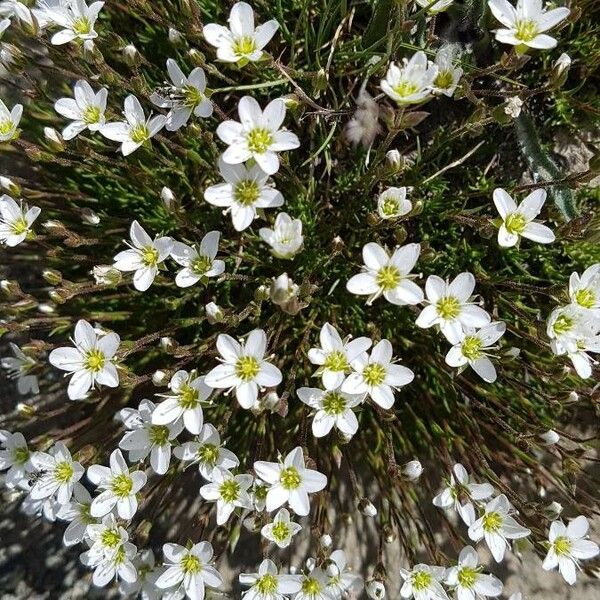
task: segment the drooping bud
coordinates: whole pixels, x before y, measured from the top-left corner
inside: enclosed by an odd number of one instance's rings
[[[60,134],[54,128],[48,127],[44,127],[44,136],[47,144],[53,151],[58,152],[62,152],[65,148],[64,140]]]
[[[205,305],[205,311],[207,319],[210,324],[215,324],[224,321],[224,314],[222,309],[214,302],[211,302]]]
[[[114,286],[120,283],[122,276],[121,272],[113,267],[112,265],[98,265],[94,267],[92,272],[97,285],[107,285]]]

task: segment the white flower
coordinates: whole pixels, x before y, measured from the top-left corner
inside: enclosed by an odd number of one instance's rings
[[[569,281],[569,295],[572,303],[586,309],[597,311],[600,317],[600,263],[597,263],[587,268],[580,277],[576,272],[571,274]]]
[[[454,0],[415,0],[418,5],[423,8],[426,8],[430,14],[436,14],[441,12],[445,10],[454,3]]]
[[[3,447],[0,451],[0,470],[7,470],[4,481],[5,486],[11,490],[17,487],[25,490],[29,489],[29,476],[34,470],[31,460],[31,455],[24,437],[20,432],[12,433],[5,430],[0,430],[0,443]]]
[[[286,309],[292,306],[292,302],[298,298],[299,288],[287,274],[288,273],[283,273],[276,278],[273,278],[269,291],[269,297],[273,303],[281,307],[288,312]]]
[[[512,96],[507,99],[503,107],[504,113],[509,116],[515,119],[520,115],[524,102],[517,96]]]
[[[285,574],[279,574],[276,564],[268,558],[261,562],[257,573],[241,573],[239,576],[239,581],[242,586],[251,588],[242,594],[242,598],[246,600],[285,600],[286,597],[299,591],[301,587],[300,576]]]
[[[293,133],[281,128],[285,115],[286,109],[284,100],[280,98],[271,101],[262,112],[257,100],[249,96],[245,96],[239,101],[238,110],[240,122],[229,120],[221,123],[218,127],[216,132],[220,139],[229,146],[223,155],[223,161],[228,164],[237,164],[254,159],[264,172],[270,175],[276,173],[279,169],[280,164],[278,152],[295,149],[301,146],[298,137]]]
[[[268,183],[269,176],[256,164],[248,168],[244,165],[229,165],[221,158],[219,162],[219,170],[226,183],[219,184],[211,186],[205,190],[204,195],[205,200],[213,205],[226,208],[224,214],[231,212],[232,223],[236,231],[242,231],[251,225],[252,221],[257,217],[257,209],[281,207],[284,201],[281,193]]]
[[[477,331],[473,328],[467,328],[456,337],[452,333],[449,340],[453,345],[445,357],[446,363],[452,367],[463,367],[468,364],[486,383],[493,383],[497,377],[496,369],[490,359],[488,350],[493,349],[495,343],[505,334],[506,326],[504,322],[493,322]]]
[[[344,341],[337,330],[329,323],[325,323],[322,327],[319,335],[321,347],[311,348],[308,353],[308,357],[311,363],[319,366],[315,374],[322,377],[323,384],[326,389],[331,390],[339,388],[348,374],[351,370],[351,363],[363,355],[370,348],[372,341],[366,337],[361,337],[351,340],[349,335]],[[353,389],[348,393],[354,393]]]
[[[173,242],[171,250],[171,257],[180,265],[184,267],[177,273],[175,281],[177,286],[184,288],[189,287],[200,281],[212,277],[216,277],[222,274],[225,269],[225,264],[223,260],[215,260],[218,249],[220,231],[211,231],[204,236],[200,243],[199,249],[177,241]]]
[[[162,129],[166,122],[166,117],[163,115],[156,115],[147,119],[140,103],[134,95],[128,95],[124,102],[124,111],[125,121],[121,121],[108,123],[100,128],[100,133],[107,138],[121,143],[121,151],[124,156],[129,155],[153,137]]]
[[[385,220],[390,219],[394,219],[407,214],[412,210],[412,202],[406,198],[407,194],[407,187],[389,187],[378,196],[377,205],[377,210],[380,217]]]
[[[377,343],[371,351],[370,356],[364,351],[350,362],[354,372],[350,374],[341,386],[342,392],[358,394],[368,394],[375,403],[385,409],[390,409],[394,402],[394,391],[411,382],[414,378],[414,373],[409,368],[392,363],[393,349],[391,343],[385,339]]]
[[[177,419],[174,423],[159,425],[152,423],[153,413],[156,407],[154,403],[147,399],[142,399],[137,412],[137,420],[133,415],[125,424],[129,430],[119,442],[119,448],[129,452],[129,462],[138,462],[144,460],[149,454],[151,468],[159,475],[165,474],[169,468],[172,443],[181,432],[183,428],[183,423],[181,419]]]
[[[347,564],[347,560],[344,550],[338,549],[331,553],[326,564],[325,572],[329,577],[327,586],[327,590],[331,592],[335,598],[339,598],[346,597],[347,594],[357,594],[363,589],[363,579],[359,574],[353,573]]]
[[[415,600],[448,600],[448,597],[440,582],[443,580],[446,569],[442,567],[432,566],[424,564],[416,564],[411,571],[401,568],[400,574],[404,580],[400,593],[402,598],[415,598]]]
[[[299,592],[294,596],[294,600],[337,600],[338,598],[328,587],[329,577],[322,569],[317,567],[303,574],[300,581],[301,587]]]
[[[258,461],[254,463],[254,470],[261,479],[270,485],[266,500],[266,509],[270,512],[287,503],[298,516],[307,516],[310,510],[309,493],[317,493],[327,486],[327,477],[316,470],[306,469],[302,448],[297,447],[287,455],[283,461],[277,463]]]
[[[365,89],[361,89],[356,101],[357,109],[351,119],[346,125],[344,131],[345,136],[348,141],[355,146],[359,144],[366,148],[370,147],[381,130],[379,123],[379,106],[376,101]]]
[[[87,129],[92,132],[97,131],[105,125],[105,113],[108,95],[108,90],[102,87],[96,94],[86,80],[78,80],[74,87],[74,98],[62,98],[56,101],[54,108],[59,114],[72,121],[62,130],[62,137],[66,140],[72,139],[83,131]]]
[[[266,333],[262,330],[258,329],[251,332],[244,342],[240,343],[227,334],[220,334],[217,339],[217,349],[221,356],[222,364],[214,368],[206,375],[205,382],[208,387],[220,389],[235,389],[236,398],[243,408],[250,409],[257,401],[259,388],[277,386],[282,380],[282,375],[280,370],[272,364],[264,359],[267,342]]]
[[[566,527],[560,519],[551,523],[549,535],[549,549],[542,566],[546,570],[551,570],[557,567],[565,580],[570,586],[576,582],[576,571],[580,568],[579,561],[596,557],[600,551],[598,544],[588,539],[589,522],[585,516],[579,516],[569,522]]]
[[[438,71],[432,85],[434,93],[446,95],[448,97],[453,96],[463,73],[463,68],[454,66],[455,61],[459,53],[458,46],[446,44],[439,49],[436,54],[435,61]]]
[[[412,460],[405,464],[402,468],[402,472],[405,477],[410,481],[415,481],[419,479],[423,471],[423,466],[419,460]]]
[[[446,585],[455,588],[457,600],[475,600],[481,597],[497,597],[502,593],[503,585],[501,581],[493,575],[482,573],[479,564],[479,558],[476,551],[470,546],[466,546],[460,553],[457,566],[449,568],[446,573],[445,580]]]
[[[261,535],[268,540],[274,543],[280,548],[285,548],[289,546],[293,537],[303,529],[300,524],[291,521],[289,511],[283,507],[276,513],[272,522],[262,527],[261,531]]]
[[[197,441],[187,442],[182,445],[175,448],[174,452],[176,457],[184,461],[190,461],[198,463],[198,467],[201,474],[205,479],[211,480],[212,471],[216,468],[227,469],[233,469],[239,465],[239,460],[235,454],[223,446],[222,447],[219,434],[212,424],[204,424],[198,436]]]
[[[87,526],[95,523],[95,519],[90,514],[90,508],[92,500],[91,496],[85,487],[78,482],[74,485],[73,494],[71,501],[61,506],[57,513],[57,518],[70,522],[63,535],[63,542],[65,546],[69,547],[82,542],[86,537]]]
[[[89,559],[97,563],[100,558],[113,556],[124,543],[128,542],[129,536],[127,531],[117,520],[113,513],[103,516],[101,523],[90,523],[86,528],[86,534],[87,542],[90,548],[87,552]]]
[[[438,67],[428,61],[426,54],[419,50],[408,61],[405,57],[401,68],[392,62],[389,66],[385,79],[381,80],[381,90],[400,105],[423,103],[431,97],[433,83],[438,73]]]
[[[156,586],[161,589],[167,589],[181,584],[187,597],[191,600],[203,600],[205,596],[205,587],[217,589],[223,585],[223,578],[212,563],[213,551],[212,545],[208,542],[201,542],[194,545],[189,549],[174,543],[163,544],[163,554],[167,562],[165,562],[166,569],[157,579]]]
[[[115,332],[99,335],[87,321],[79,320],[75,327],[73,343],[75,347],[61,347],[53,350],[49,356],[49,362],[54,366],[71,374],[71,378],[68,387],[68,397],[72,400],[83,399],[87,397],[89,390],[94,388],[97,384],[115,388],[119,385],[119,378],[116,366],[113,361],[120,343],[120,337]]]
[[[145,484],[147,479],[145,473],[141,471],[130,472],[120,450],[116,449],[110,455],[110,468],[100,465],[93,465],[88,468],[87,478],[103,491],[93,499],[90,509],[91,517],[101,517],[109,513],[116,507],[119,517],[128,520],[133,517],[138,508],[137,493]]]
[[[384,248],[373,242],[365,244],[362,251],[364,264],[363,272],[352,277],[346,285],[348,291],[357,295],[368,295],[367,305],[371,304],[381,295],[392,304],[401,305],[414,305],[423,301],[423,292],[411,279],[417,276],[410,274],[418,259],[421,249],[420,244],[412,243],[396,248],[391,258]]]
[[[10,112],[4,102],[0,99],[0,142],[12,141],[17,135],[17,128],[20,122],[23,110],[23,106],[20,104],[15,104]]]
[[[135,582],[121,581],[119,588],[120,594],[125,597],[136,598],[143,600],[159,600],[163,598],[167,600],[175,600],[175,598],[169,598],[166,594],[163,596],[162,591],[156,587],[155,582],[159,575],[159,570],[155,566],[155,558],[152,549],[144,549],[139,552],[133,560],[133,564],[137,571],[137,578]]]
[[[453,472],[450,476],[450,480],[448,484],[441,493],[434,497],[433,504],[438,507],[445,509],[453,507],[459,514],[465,523],[470,526],[474,520],[475,513],[472,501],[479,501],[484,500],[492,496],[494,489],[492,485],[486,482],[480,484],[470,482],[469,474],[461,463],[456,463],[453,468]]]
[[[175,60],[167,59],[167,69],[172,85],[168,85],[151,95],[149,100],[158,107],[170,109],[166,121],[166,130],[175,131],[186,125],[192,113],[197,117],[204,118],[211,117],[213,110],[213,105],[206,95],[206,77],[202,68],[197,67],[192,70],[190,75],[186,77]]]
[[[511,247],[517,244],[521,236],[533,241],[546,244],[555,241],[555,236],[550,228],[534,220],[542,209],[547,194],[545,190],[539,189],[532,192],[518,205],[505,190],[498,188],[493,191],[493,200],[502,220],[498,235],[498,244],[503,247]]]
[[[214,468],[211,474],[210,483],[203,485],[200,489],[200,495],[207,500],[217,502],[217,525],[222,525],[226,523],[236,507],[240,507],[248,509],[252,509],[253,505],[252,501],[248,493],[248,489],[252,486],[253,480],[253,476],[246,474],[233,475],[230,471],[218,468]]]
[[[472,301],[472,296],[476,283],[473,275],[468,272],[463,272],[455,277],[453,281],[449,283],[434,275],[429,276],[426,282],[425,289],[428,305],[421,312],[416,321],[416,325],[423,328],[428,328],[438,324],[441,331],[450,341],[460,337],[463,329],[468,327],[479,328],[488,325],[491,321],[489,314],[482,308]]]
[[[520,525],[510,514],[512,509],[506,496],[502,494],[488,502],[485,507],[483,515],[469,526],[468,535],[475,542],[485,539],[486,543],[497,563],[502,561],[508,544],[508,540],[524,538],[531,534],[530,530]]]
[[[564,6],[547,11],[543,7],[542,0],[518,0],[516,9],[506,0],[488,0],[488,4],[494,16],[505,27],[495,31],[495,37],[499,42],[516,46],[520,50],[525,50],[529,47],[536,49],[553,49],[557,44],[556,39],[544,33],[552,28],[569,16],[570,10]]]
[[[263,49],[274,35],[279,26],[276,20],[270,20],[263,24],[256,27],[254,25],[254,14],[250,5],[245,2],[238,2],[232,7],[229,18],[229,28],[216,24],[209,24],[203,27],[203,33],[208,43],[217,48],[217,56],[220,60],[233,63],[237,62],[242,66],[251,61],[259,61],[263,55]]]
[[[204,377],[197,377],[195,370],[190,373],[184,370],[180,370],[173,375],[169,383],[171,394],[163,395],[166,399],[156,407],[152,415],[152,424],[157,425],[165,425],[174,424],[182,418],[186,429],[193,434],[200,434],[203,423],[202,403],[207,401],[212,392],[212,388],[207,385]]]
[[[8,378],[13,379],[17,379],[17,389],[20,395],[34,394],[38,394],[39,390],[38,379],[36,375],[29,372],[36,365],[36,361],[32,358],[28,356],[15,344],[10,341],[9,345],[14,356],[5,357],[0,359],[0,366],[7,371]]]
[[[127,582],[132,583],[136,581],[137,577],[137,571],[132,561],[137,552],[136,546],[128,542],[126,542],[119,546],[116,552],[109,556],[91,556],[89,552],[86,552],[81,555],[81,560],[84,565],[94,568],[94,572],[92,578],[93,584],[99,587],[104,587],[114,578],[120,579]]]
[[[334,426],[347,437],[353,436],[358,431],[358,421],[352,409],[364,401],[365,393],[349,394],[337,389],[323,391],[315,388],[301,387],[296,392],[300,400],[316,411],[312,423],[312,434],[318,438],[326,436]]]
[[[30,208],[25,204],[21,203],[20,205],[9,195],[3,194],[0,198],[0,243],[3,243],[10,247],[14,247],[24,241],[30,233],[32,224],[36,220],[42,210],[34,206]]]
[[[169,256],[174,241],[169,237],[156,237],[153,241],[136,219],[131,223],[130,232],[131,244],[126,242],[130,249],[118,253],[114,258],[114,267],[123,272],[134,271],[133,282],[135,288],[139,291],[146,291],[152,284],[159,270],[159,265]]]
[[[98,15],[104,4],[103,1],[94,2],[88,6],[84,0],[73,0],[67,3],[58,5],[47,11],[47,15],[51,19],[52,23],[64,28],[52,36],[51,41],[52,45],[61,45],[77,39],[88,43],[95,39],[98,35],[94,28]]]
[[[301,250],[304,239],[302,233],[302,221],[299,219],[292,219],[286,212],[281,212],[276,217],[273,229],[264,227],[259,230],[259,235],[271,248],[271,252],[275,257],[283,259],[291,259]]]
[[[543,445],[550,446],[557,444],[560,440],[560,436],[555,430],[549,430],[539,435],[540,440]]]
[[[84,470],[80,463],[73,460],[69,451],[63,442],[58,442],[47,452],[34,452],[31,457],[31,463],[41,474],[31,489],[30,493],[32,500],[40,500],[55,495],[58,502],[62,505],[70,501],[75,484],[82,477]]]

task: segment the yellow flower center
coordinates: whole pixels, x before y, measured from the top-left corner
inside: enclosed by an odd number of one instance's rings
[[[152,246],[148,246],[143,248],[141,252],[141,259],[144,265],[148,267],[153,267],[157,265],[159,258],[159,253],[157,249]]]
[[[346,407],[346,401],[342,395],[336,392],[327,392],[323,398],[323,410],[329,415],[335,416],[341,414],[345,411]]]
[[[260,370],[260,365],[257,359],[252,356],[243,356],[238,359],[235,368],[236,375],[241,379],[246,382],[254,380]]]
[[[220,495],[223,500],[228,503],[232,503],[238,499],[240,491],[240,484],[233,479],[224,481],[220,486],[219,491]]]
[[[130,495],[132,491],[133,485],[132,479],[127,475],[123,473],[118,475],[113,478],[111,484],[111,488],[114,494],[120,498],[124,498]]]
[[[26,220],[24,216],[21,216],[11,223],[10,227],[12,232],[16,235],[21,235],[28,231],[28,225]]]
[[[470,567],[462,567],[458,572],[458,582],[461,587],[471,589],[475,584],[478,574],[477,570]]]
[[[14,127],[14,123],[10,120],[2,120],[4,121],[0,121],[0,134],[2,135],[6,135],[10,133],[13,129]]]
[[[74,474],[74,470],[72,464],[66,461],[62,461],[55,466],[54,473],[54,479],[62,483],[66,483],[70,482]]]
[[[200,461],[210,466],[215,465],[218,459],[219,452],[218,447],[212,444],[206,444],[202,445],[198,450],[197,455]]]
[[[139,124],[131,128],[130,133],[130,137],[133,142],[138,143],[142,143],[150,138],[150,132],[148,128],[145,124]]]
[[[417,84],[411,81],[401,81],[400,83],[393,87],[394,92],[401,97],[408,97],[416,93],[419,88]]]
[[[190,410],[196,408],[200,404],[198,390],[184,383],[179,393],[178,402],[181,408],[185,410]]]
[[[280,476],[280,482],[282,486],[285,490],[292,490],[296,489],[300,486],[301,482],[301,478],[298,470],[294,467],[287,467],[281,471]]]
[[[280,521],[273,525],[272,532],[273,537],[279,542],[283,542],[289,537],[290,533],[290,528],[288,524],[284,522]]]
[[[590,309],[594,307],[596,303],[596,299],[595,295],[592,290],[588,288],[584,288],[576,292],[575,297],[576,303],[583,307]]]
[[[558,537],[553,543],[553,547],[556,554],[560,556],[564,556],[570,554],[572,548],[572,544],[571,540],[566,537]]]
[[[462,354],[469,360],[476,360],[482,356],[482,341],[478,337],[474,336],[466,336],[462,344]]]
[[[384,200],[381,206],[381,210],[384,215],[388,217],[396,216],[399,212],[400,206],[398,201],[396,198],[388,196]]]
[[[493,511],[485,514],[484,513],[482,525],[484,530],[489,533],[495,533],[499,531],[502,527],[503,519],[499,513]]]
[[[272,143],[273,139],[270,131],[263,128],[253,128],[247,135],[247,139],[248,149],[253,153],[262,154],[266,152]]]
[[[199,558],[192,554],[187,554],[182,557],[180,564],[182,571],[187,575],[193,575],[198,573],[202,570],[202,566]]]
[[[87,106],[83,112],[83,121],[88,125],[97,123],[100,119],[101,113],[100,108],[96,106]]]
[[[163,425],[152,425],[149,430],[149,438],[152,443],[158,446],[163,446],[169,444],[169,430],[167,426]]]
[[[523,19],[516,21],[515,26],[515,37],[519,40],[523,42],[529,42],[533,40],[538,34],[538,26],[536,22],[532,20]]]
[[[392,265],[388,265],[381,268],[378,272],[376,277],[376,281],[380,288],[385,291],[389,291],[395,289],[401,281],[401,275],[398,269]]]
[[[256,584],[256,588],[258,592],[264,595],[274,595],[277,590],[278,584],[277,577],[272,574],[267,573],[258,580]]]
[[[445,70],[439,72],[434,81],[434,86],[440,89],[447,89],[451,87],[454,81],[453,74],[451,71]]]
[[[560,336],[569,332],[573,328],[574,324],[574,320],[570,317],[564,314],[560,314],[557,318],[553,325],[553,329],[556,335]]]
[[[253,180],[241,180],[235,185],[234,192],[234,199],[240,204],[244,206],[251,206],[260,198],[260,190],[258,184]]]
[[[321,583],[316,579],[309,576],[303,580],[301,590],[306,594],[315,595],[320,593],[322,589]]]
[[[13,458],[14,462],[20,465],[25,463],[30,459],[30,454],[29,450],[25,447],[18,447],[13,450]]]
[[[436,304],[436,308],[439,316],[446,320],[450,320],[454,319],[459,315],[460,311],[460,303],[457,298],[452,296],[440,298]]]
[[[368,386],[377,386],[381,384],[384,380],[386,375],[386,371],[385,367],[378,363],[372,363],[367,365],[363,371],[363,377]]]
[[[122,541],[119,531],[116,529],[108,529],[103,531],[101,535],[101,543],[104,547],[113,549],[120,545]]]
[[[336,372],[344,372],[349,370],[349,365],[346,357],[344,353],[340,351],[331,351],[327,356],[323,365],[323,369],[325,369]]]
[[[200,256],[194,260],[191,267],[193,272],[198,275],[202,275],[209,271],[212,265],[211,259],[207,256]]]
[[[205,98],[204,94],[201,93],[195,86],[188,85],[183,88],[184,98],[184,102],[187,107],[193,108],[200,104]]]
[[[84,364],[86,369],[91,372],[96,373],[100,372],[104,368],[105,362],[105,357],[104,353],[100,350],[95,348],[90,350],[86,354],[85,362]]]
[[[248,55],[253,53],[256,49],[256,43],[254,38],[250,36],[242,36],[233,41],[233,50],[235,54],[242,56]]]
[[[411,580],[412,586],[415,591],[421,591],[425,590],[429,588],[432,582],[432,577],[430,573],[423,571],[419,571],[413,574]]]
[[[515,212],[510,214],[506,217],[504,225],[508,232],[514,234],[521,234],[527,225],[527,221],[523,215],[518,212]]]
[[[78,18],[73,22],[72,29],[76,34],[81,35],[86,35],[90,33],[92,29],[92,25],[90,21],[87,17],[83,16]]]

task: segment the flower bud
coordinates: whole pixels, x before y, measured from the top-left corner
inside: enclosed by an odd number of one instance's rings
[[[333,541],[330,535],[328,534],[324,534],[320,537],[319,542],[320,546],[324,549],[331,547],[333,543]]]
[[[262,302],[260,301],[268,300],[270,295],[269,293],[269,289],[266,285],[262,285],[257,288],[257,289],[254,294],[254,297],[257,302]]]
[[[95,226],[100,223],[100,217],[91,209],[87,208],[83,208],[80,212],[83,223]]]
[[[9,178],[4,176],[0,176],[0,187],[14,196],[21,196],[21,189],[19,185],[14,182]]]
[[[556,61],[553,66],[550,78],[551,85],[555,88],[559,88],[563,86],[568,76],[572,60],[568,54],[562,53]]]
[[[140,63],[141,61],[139,53],[136,47],[132,44],[127,44],[122,50],[123,57],[126,63],[130,65],[130,66],[134,66]]]
[[[358,504],[358,508],[361,513],[366,516],[371,517],[375,517],[378,513],[377,509],[371,501],[366,498],[362,498]]]
[[[22,297],[23,293],[17,281],[4,280],[0,281],[0,282],[0,290],[10,299],[14,299]]]
[[[209,324],[215,324],[224,321],[224,315],[222,310],[215,302],[211,302],[205,305],[205,313]]]
[[[45,314],[52,314],[56,312],[55,306],[51,304],[45,303],[40,303],[37,307],[37,309],[40,313]]]
[[[170,42],[171,43],[175,45],[182,43],[184,41],[184,37],[182,33],[176,29],[172,27],[170,27],[168,31],[168,38]]]
[[[58,271],[54,269],[45,269],[42,274],[43,278],[51,285],[59,285],[62,281],[62,274]]]
[[[175,342],[172,338],[168,336],[165,336],[160,338],[160,346],[163,351],[168,352],[172,351],[176,346]]]
[[[175,195],[169,187],[164,186],[161,191],[160,196],[165,206],[168,210],[172,209],[176,201]]]
[[[192,62],[197,66],[201,66],[205,65],[205,55],[196,49],[194,47],[188,51],[188,55]]]
[[[164,386],[166,383],[168,378],[166,372],[162,370],[156,370],[152,375],[152,383],[156,386]]]
[[[30,418],[34,416],[36,412],[35,406],[32,406],[23,402],[17,403],[17,410],[20,416],[24,418]]]
[[[553,430],[549,430],[544,433],[539,435],[542,444],[549,446],[557,444],[560,440],[560,436]]]
[[[522,107],[524,103],[517,95],[508,99],[503,106],[503,110],[505,114],[515,119],[520,115]]]
[[[577,402],[579,399],[578,393],[574,391],[571,391],[568,396],[569,403],[570,402]]]
[[[97,285],[105,285],[114,286],[120,283],[122,276],[121,272],[111,265],[98,265],[94,267],[92,272]]]
[[[280,403],[280,398],[276,391],[269,391],[262,399],[262,404],[264,408],[270,411],[275,411]]]
[[[543,509],[545,514],[549,520],[554,520],[558,519],[563,510],[563,506],[559,503],[554,501],[547,506]]]
[[[372,579],[366,582],[366,590],[367,596],[373,600],[380,600],[386,597],[386,592],[385,587],[382,581],[377,579]]]
[[[44,127],[44,135],[46,142],[51,149],[56,152],[61,152],[65,149],[65,145],[62,136],[54,128],[48,127]]]
[[[287,273],[284,273],[272,281],[270,289],[270,297],[272,302],[280,306],[284,305],[297,296],[299,287],[288,277]]]
[[[421,475],[423,471],[423,468],[419,460],[413,460],[403,465],[402,470],[403,474],[411,481],[416,481]]]
[[[389,166],[396,170],[401,169],[403,162],[402,157],[400,153],[397,149],[391,149],[386,154],[386,160]]]

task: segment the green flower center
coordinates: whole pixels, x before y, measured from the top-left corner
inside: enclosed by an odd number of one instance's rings
[[[90,33],[92,29],[92,25],[90,20],[87,17],[83,16],[78,18],[74,21],[72,25],[72,29],[76,34],[81,35],[85,35]]]
[[[260,370],[260,365],[257,359],[252,356],[243,356],[238,359],[235,368],[236,375],[241,379],[246,382],[254,380]]]
[[[298,471],[295,467],[287,467],[282,470],[280,474],[280,482],[282,486],[285,490],[292,490],[296,489],[300,486],[301,482],[301,477]]]
[[[515,37],[519,40],[523,42],[529,42],[533,40],[538,34],[538,26],[536,22],[532,20],[522,19],[524,20],[517,20],[515,23]]]
[[[126,555],[125,550],[123,546],[120,546],[115,553],[112,559],[114,564],[118,565],[122,564],[125,560],[126,559]]]
[[[383,214],[387,217],[391,217],[395,216],[399,213],[400,207],[399,201],[396,198],[387,196],[384,200],[381,206],[381,210]]]
[[[149,432],[149,438],[152,443],[158,446],[163,446],[168,445],[169,441],[169,428],[164,425],[151,425]]]
[[[322,589],[321,583],[316,579],[309,576],[303,580],[301,590],[306,594],[316,595],[320,593]]]
[[[204,444],[198,449],[197,454],[200,461],[210,466],[216,465],[218,458],[219,452],[218,447],[212,444]]]
[[[258,580],[256,584],[256,588],[258,592],[264,595],[273,595],[277,591],[278,583],[277,577],[273,574],[267,573]]]
[[[560,336],[569,332],[573,328],[574,324],[574,320],[570,317],[564,314],[558,316],[553,325],[553,329],[556,334]]]
[[[113,549],[122,544],[122,539],[120,534],[117,529],[108,529],[103,531],[101,535],[101,543],[104,547]]]
[[[130,137],[133,142],[141,144],[150,138],[150,132],[148,128],[145,123],[143,124],[138,124],[131,128],[130,133]]]
[[[273,139],[270,131],[263,128],[253,128],[247,135],[247,139],[248,149],[253,153],[261,154],[265,153],[272,143]]]
[[[153,267],[157,265],[159,258],[159,252],[155,247],[151,246],[146,246],[148,247],[143,248],[141,252],[141,259],[144,265],[148,267]]]
[[[106,361],[104,353],[100,350],[95,348],[90,350],[86,353],[85,362],[84,364],[86,369],[94,373],[97,373],[103,369]]]
[[[401,97],[407,97],[412,95],[416,93],[419,88],[417,84],[411,81],[403,81],[393,87],[394,92]]]
[[[469,360],[475,360],[481,357],[482,353],[482,341],[478,337],[474,336],[466,336],[462,344],[462,354]]]
[[[72,463],[66,461],[62,461],[55,466],[54,473],[54,479],[62,483],[66,483],[70,482],[74,474]]]
[[[323,365],[323,369],[325,369],[336,372],[344,372],[349,370],[349,365],[346,356],[343,352],[339,351],[331,351],[327,356]]]
[[[288,524],[282,521],[279,521],[273,525],[272,532],[273,537],[279,542],[283,542],[289,537],[290,533],[290,528]]]
[[[439,72],[434,81],[434,86],[440,89],[447,89],[451,87],[454,81],[453,72],[446,70]]]
[[[259,199],[260,191],[258,184],[253,180],[241,180],[235,185],[234,192],[234,198],[236,202],[244,206],[251,206]]]
[[[100,121],[101,113],[100,108],[96,106],[87,106],[83,112],[83,121],[88,125],[98,123],[99,119]]]
[[[254,38],[250,36],[242,36],[234,40],[232,47],[235,54],[243,56],[248,55],[252,53],[256,50],[256,43]]]
[[[401,281],[401,275],[398,269],[392,265],[388,265],[381,268],[378,272],[376,277],[376,281],[380,288],[385,291],[389,291],[395,289]]]
[[[9,134],[13,129],[14,127],[14,123],[10,120],[2,120],[4,121],[0,121],[0,134],[5,135]]]
[[[190,410],[198,407],[200,403],[199,398],[198,390],[185,383],[180,390],[179,395],[178,402],[181,408],[185,410]]]
[[[180,565],[183,572],[187,575],[193,575],[198,573],[202,570],[202,566],[199,558],[192,554],[186,554],[181,560]]]
[[[484,514],[482,523],[484,531],[491,533],[496,533],[501,529],[503,521],[502,515],[493,511],[488,513]]]
[[[229,479],[220,484],[219,491],[220,495],[223,500],[228,503],[232,503],[236,501],[239,497],[240,491],[240,486],[238,482],[233,479]]]
[[[386,376],[386,371],[385,367],[378,363],[372,363],[367,365],[363,371],[363,377],[368,386],[377,386],[381,384],[384,380]]]
[[[457,298],[452,296],[440,298],[436,304],[436,308],[438,313],[440,317],[446,320],[450,320],[454,319],[459,315],[460,311],[460,303]]]
[[[432,576],[430,573],[423,571],[419,571],[413,574],[411,580],[412,586],[415,591],[423,591],[429,588],[432,582]]]
[[[515,212],[510,214],[506,217],[504,225],[508,232],[512,234],[521,234],[524,230],[527,224],[527,220],[523,215],[518,212]]]
[[[464,567],[458,570],[458,582],[461,587],[471,589],[475,584],[478,574],[477,570],[470,567]]]
[[[202,255],[194,260],[191,266],[192,271],[198,275],[202,275],[211,269],[212,265],[212,260],[207,256]]]
[[[323,410],[329,415],[333,416],[342,414],[345,410],[347,404],[345,398],[340,394],[336,392],[327,392],[323,398]]]
[[[183,88],[184,98],[184,102],[187,107],[193,108],[200,104],[205,98],[204,94],[195,87],[190,85],[188,85]]]
[[[113,492],[117,497],[124,498],[130,495],[133,487],[133,483],[131,477],[128,475],[123,473],[118,475],[113,478],[111,484],[111,488]]]
[[[29,450],[25,447],[18,447],[13,450],[13,459],[16,464],[22,465],[26,463],[30,458],[30,454]]]
[[[584,288],[576,292],[575,297],[576,303],[583,307],[590,309],[594,307],[596,303],[596,299],[595,295],[592,290],[588,288]]]
[[[254,489],[254,497],[258,500],[265,500],[267,495],[268,490],[266,486],[264,485],[257,485]]]
[[[27,222],[24,217],[25,216],[21,216],[11,223],[10,227],[12,232],[16,235],[20,235],[28,231],[28,226]]]
[[[562,556],[570,554],[572,548],[572,544],[571,540],[566,537],[558,537],[553,543],[553,547],[556,554]]]

